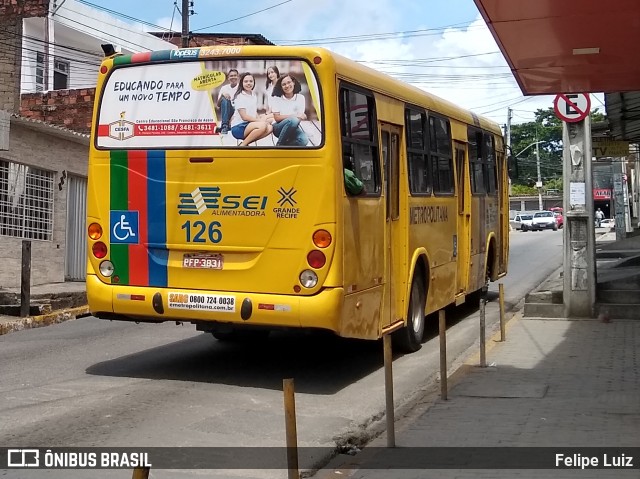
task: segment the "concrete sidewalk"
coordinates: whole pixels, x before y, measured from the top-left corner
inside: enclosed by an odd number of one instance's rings
[[[51,283],[31,286],[30,292],[31,296],[31,313],[25,317],[0,313],[0,335],[16,331],[53,324],[73,319],[89,313],[86,297],[86,286],[84,282],[64,282],[62,283]],[[17,307],[19,312],[20,298],[20,288],[1,288],[0,293],[0,305],[13,305],[13,310]]]
[[[632,470],[581,470],[557,469],[553,470],[445,469],[411,469],[411,451],[407,455],[401,469],[389,464],[387,469],[372,469],[367,463],[380,467],[380,457],[386,444],[386,435],[382,435],[353,457],[339,456],[328,466],[317,473],[316,478],[390,479],[435,477],[439,479],[483,477],[499,478],[522,477],[594,477],[638,478],[640,462],[640,320],[616,320],[606,323],[590,319],[581,320],[525,318],[517,314],[508,324],[505,342],[496,342],[499,337],[488,340],[487,368],[478,367],[478,357],[472,358],[450,378],[448,400],[442,400],[437,396],[426,397],[414,410],[396,422],[396,448],[442,447],[544,447],[557,448],[559,452],[570,447],[636,447],[638,453]],[[415,449],[415,454],[426,454],[428,450]],[[554,469],[553,462],[546,469]]]

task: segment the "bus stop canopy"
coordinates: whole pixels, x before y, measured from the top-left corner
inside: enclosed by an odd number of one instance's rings
[[[590,92],[604,92],[611,133],[614,138],[640,142],[640,42],[637,37],[640,30],[640,0],[474,0],[511,69],[524,95]]]

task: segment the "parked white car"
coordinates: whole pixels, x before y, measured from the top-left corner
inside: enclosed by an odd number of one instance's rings
[[[615,226],[615,219],[603,219],[602,221],[601,219],[600,227],[607,228],[614,228]]]
[[[552,211],[539,211],[533,214],[533,219],[531,225],[526,227],[532,231],[540,231],[544,229],[551,229],[557,232],[558,226],[555,215]]]
[[[522,213],[514,215],[514,218],[509,221],[513,229],[520,230],[524,230],[523,225],[530,226],[532,222],[533,218],[533,214],[529,213]]]

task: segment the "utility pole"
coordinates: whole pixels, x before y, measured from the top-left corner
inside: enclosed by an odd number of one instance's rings
[[[514,111],[510,108],[508,108],[507,114],[506,133],[505,131],[506,139],[506,145],[510,151],[511,143],[511,131],[512,111]]]
[[[512,155],[511,146],[511,127],[512,113],[512,109],[508,107],[506,129],[505,133],[506,139],[507,155]],[[509,196],[511,196],[511,179],[509,176],[508,180],[509,188]]]
[[[536,133],[536,152],[537,174],[537,181],[536,185],[538,189],[539,209],[541,211],[543,210],[542,189],[541,164],[540,166],[539,142]]]
[[[592,180],[591,126],[588,114],[582,121],[568,123],[563,120],[563,157],[564,167],[563,178],[565,223],[564,228],[564,268],[563,272],[565,317],[593,317],[596,294],[595,241]]]
[[[191,0],[182,0],[182,8],[181,12],[182,20],[182,34],[181,36],[182,40],[181,47],[185,48],[189,47],[189,24],[190,6]]]

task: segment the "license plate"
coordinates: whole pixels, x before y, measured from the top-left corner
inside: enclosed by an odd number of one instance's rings
[[[220,254],[198,254],[188,253],[183,255],[183,268],[206,269],[223,269],[223,256]]]

